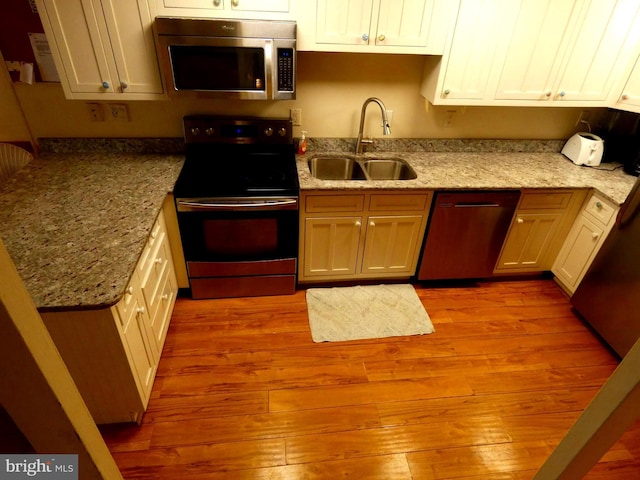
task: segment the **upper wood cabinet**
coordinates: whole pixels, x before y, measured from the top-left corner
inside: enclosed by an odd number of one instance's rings
[[[157,62],[153,37],[151,29],[152,17],[148,4],[145,0],[37,0],[38,9],[47,37],[66,98],[73,99],[130,100],[163,98],[163,89]]]
[[[150,2],[154,2],[157,14],[165,16],[200,17],[223,18],[238,18],[272,20],[293,20],[293,7],[296,0],[147,0]]]
[[[620,81],[634,52],[638,37],[638,24],[640,5],[636,0],[486,0],[482,1],[462,0],[456,25],[442,60],[427,59],[422,88],[423,95],[434,104],[502,105],[521,106],[607,106],[615,103]]]
[[[299,50],[339,51],[345,52],[442,54],[447,31],[455,17],[457,2],[442,0],[319,0],[305,3],[304,9],[300,8],[297,16],[299,24],[298,46]]]
[[[633,50],[625,45],[640,7],[638,0],[521,0],[510,2],[515,11],[515,19],[510,33],[501,44],[508,45],[504,60],[498,63],[501,69],[495,94],[496,100],[520,100],[536,102],[592,103],[606,106],[615,95],[614,87]]]
[[[634,67],[629,76],[613,108],[639,113],[640,113],[640,57],[635,63]]]

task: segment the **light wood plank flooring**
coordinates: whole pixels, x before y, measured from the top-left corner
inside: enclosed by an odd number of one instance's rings
[[[304,290],[290,296],[193,301],[180,298],[176,305],[149,407],[141,426],[121,425],[100,427],[125,479],[267,479],[271,480],[316,479],[530,479],[619,362],[572,312],[568,299],[550,279],[478,283],[464,288],[416,288],[437,330],[432,335],[320,344],[313,344],[308,325]],[[636,423],[592,470],[587,478],[610,480],[640,478],[640,423]]]

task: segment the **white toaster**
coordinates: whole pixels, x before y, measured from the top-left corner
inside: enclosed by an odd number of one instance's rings
[[[577,165],[596,166],[600,164],[604,151],[604,142],[602,138],[594,134],[586,132],[580,132],[573,135],[565,144],[561,152],[563,154]]]

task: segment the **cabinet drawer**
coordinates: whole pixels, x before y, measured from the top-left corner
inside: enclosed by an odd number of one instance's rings
[[[116,308],[122,326],[125,331],[128,327],[128,322],[130,321],[133,311],[137,306],[136,298],[137,292],[140,287],[140,282],[136,272],[134,272],[121,301],[117,303]]]
[[[585,212],[592,216],[604,226],[607,226],[613,219],[618,209],[594,193],[589,199],[585,208]]]
[[[573,194],[570,190],[569,192],[543,192],[537,193],[531,192],[523,193],[518,209],[518,210],[539,209],[565,209],[569,204]]]
[[[161,352],[164,342],[176,296],[177,288],[175,284],[175,277],[171,269],[166,268],[159,283],[159,288],[154,299],[153,313],[150,311],[151,319],[151,328],[159,351]]]
[[[152,228],[144,249],[140,257],[137,268],[140,277],[144,279],[152,261],[153,261],[153,257],[152,253],[157,249],[157,244],[163,240],[165,236],[166,228],[164,224],[164,219],[162,215],[160,215],[154,224]]]
[[[142,284],[142,291],[149,313],[150,318],[154,318],[160,302],[162,284],[169,268],[170,258],[168,242],[164,241],[159,247],[157,254],[156,254],[147,278]]]
[[[371,196],[369,209],[372,211],[424,211],[427,204],[427,195],[405,195],[383,194],[373,194]]]
[[[305,206],[305,211],[308,213],[331,212],[362,211],[364,207],[364,195],[343,195],[339,196],[327,195],[313,195],[306,197]]]

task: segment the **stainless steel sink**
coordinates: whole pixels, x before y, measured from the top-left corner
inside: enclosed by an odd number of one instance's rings
[[[313,176],[319,179],[326,180],[365,180],[366,178],[361,166],[354,157],[344,156],[321,156],[313,158],[308,161],[310,171]]]
[[[417,178],[417,175],[411,166],[405,161],[401,159],[387,159],[370,158],[362,160],[362,164],[363,168],[368,178],[372,180],[409,180]]]
[[[404,160],[397,158],[358,158],[353,156],[345,155],[343,156],[320,156],[309,159],[308,163],[311,174],[316,178],[324,180],[409,180],[417,178],[417,175],[411,166]]]

